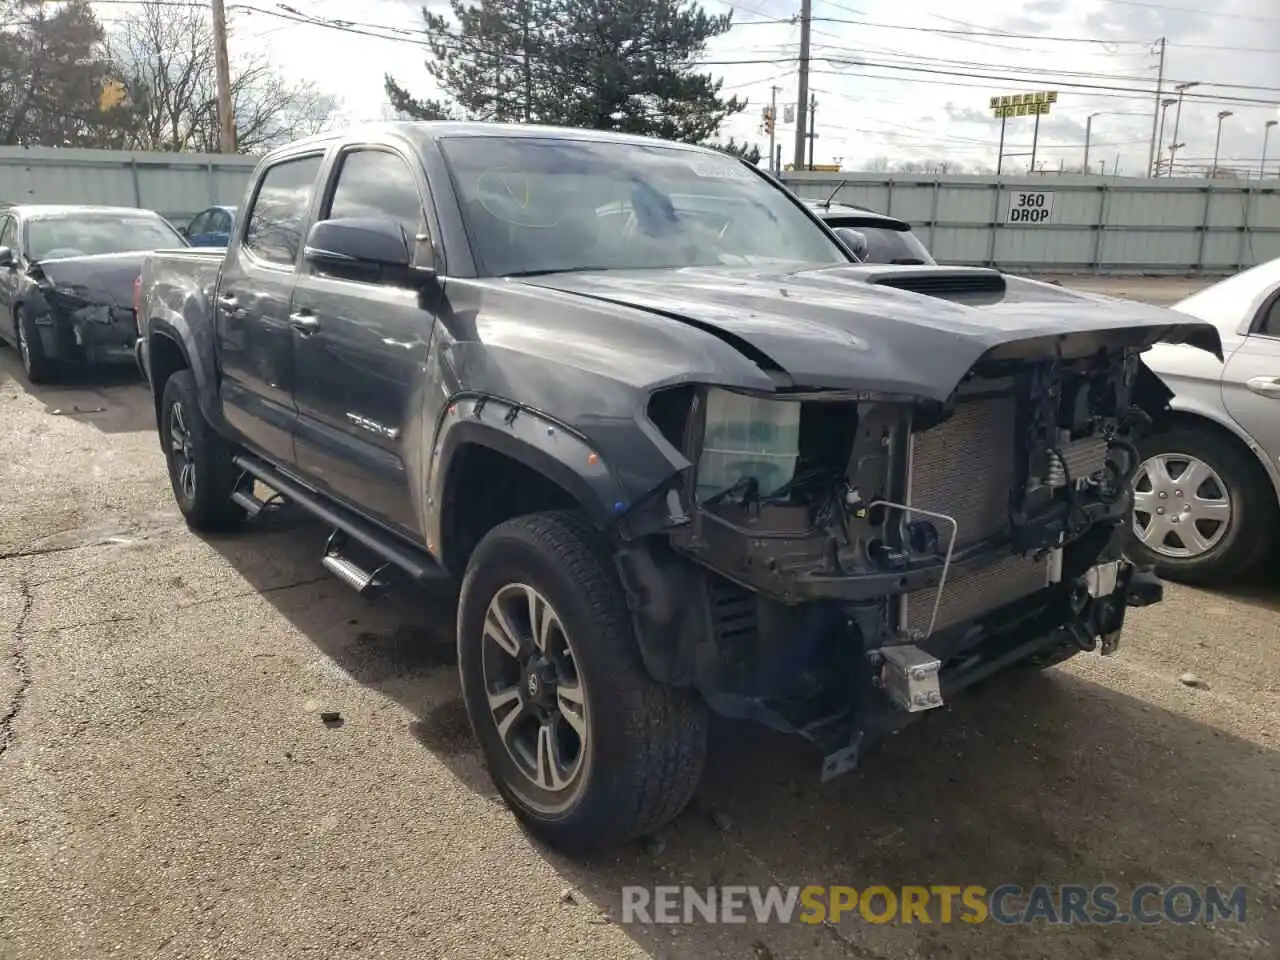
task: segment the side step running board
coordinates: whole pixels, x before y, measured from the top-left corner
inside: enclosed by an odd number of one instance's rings
[[[448,575],[424,553],[398,543],[372,525],[339,506],[331,503],[251,455],[241,455],[234,458],[235,465],[289,501],[296,504],[334,529],[326,548],[322,564],[342,581],[364,595],[384,585],[383,575],[390,564],[396,566],[418,582],[446,579]],[[341,553],[341,547],[348,537],[386,562],[370,573]],[[233,501],[244,507],[254,517],[272,501],[263,502],[242,488],[232,494]]]

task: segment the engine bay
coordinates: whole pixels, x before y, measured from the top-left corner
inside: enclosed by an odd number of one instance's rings
[[[683,420],[656,421],[695,466],[664,499],[665,527],[675,548],[743,586],[788,604],[823,598],[854,602],[931,587],[1009,554],[1042,559],[1084,541],[1095,528],[1125,522],[1130,509],[1129,481],[1139,463],[1132,439],[1150,419],[1132,398],[1138,357],[1101,355],[1085,360],[1013,364],[974,370],[946,404],[814,393],[752,397],[712,388],[689,393]]]

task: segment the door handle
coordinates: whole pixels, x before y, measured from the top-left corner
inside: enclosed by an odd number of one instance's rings
[[[1251,378],[1246,382],[1246,387],[1256,394],[1273,399],[1280,399],[1280,377],[1259,376]]]
[[[289,318],[289,322],[292,327],[303,335],[309,335],[317,331],[320,325],[319,319],[312,313],[305,311],[301,311],[290,314]]]

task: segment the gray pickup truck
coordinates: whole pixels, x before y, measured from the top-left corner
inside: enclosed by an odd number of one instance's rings
[[[620,842],[660,827],[686,806],[702,774],[709,713],[764,723],[812,743],[825,779],[851,768],[879,737],[1001,668],[1053,664],[1081,651],[1115,651],[1128,607],[1160,600],[1159,579],[1122,559],[1132,513],[1133,440],[1169,400],[1138,355],[1161,339],[1222,352],[1215,327],[1168,311],[1085,295],[976,268],[862,264],[813,210],[759,169],[708,149],[602,132],[464,123],[402,123],[330,133],[276,150],[260,160],[226,251],[164,250],[147,258],[138,290],[139,348],[177,506],[195,531],[224,529],[261,513],[263,488],[311,513],[332,531],[321,563],[361,594],[457,583],[459,676],[470,720],[498,790],[531,832],[568,851]]]

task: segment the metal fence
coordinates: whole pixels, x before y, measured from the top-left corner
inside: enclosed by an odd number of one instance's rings
[[[1014,271],[1183,274],[1226,274],[1280,256],[1280,181],[1228,182],[1184,178],[1148,179],[1074,175],[1005,177],[896,175],[875,173],[800,173],[786,173],[783,180],[801,196],[824,198],[867,207],[908,220],[941,262],[995,266]],[[0,149],[0,203],[88,203],[151,208],[179,224],[210,204],[240,204],[256,158],[210,154],[140,153],[70,149],[4,147]]]
[[[154,210],[179,225],[199,211],[213,204],[240,204],[257,158],[225,155],[184,153],[138,153],[75,149],[0,147],[0,203],[7,205],[25,203],[81,203],[139,207]]]
[[[1180,274],[1227,274],[1280,256],[1280,180],[1233,182],[1182,178],[1152,179],[1073,175],[1007,177],[818,173],[784,173],[784,181],[801,196],[822,199],[834,194],[834,201],[871,208],[909,221],[940,262],[993,266],[1012,271]]]

